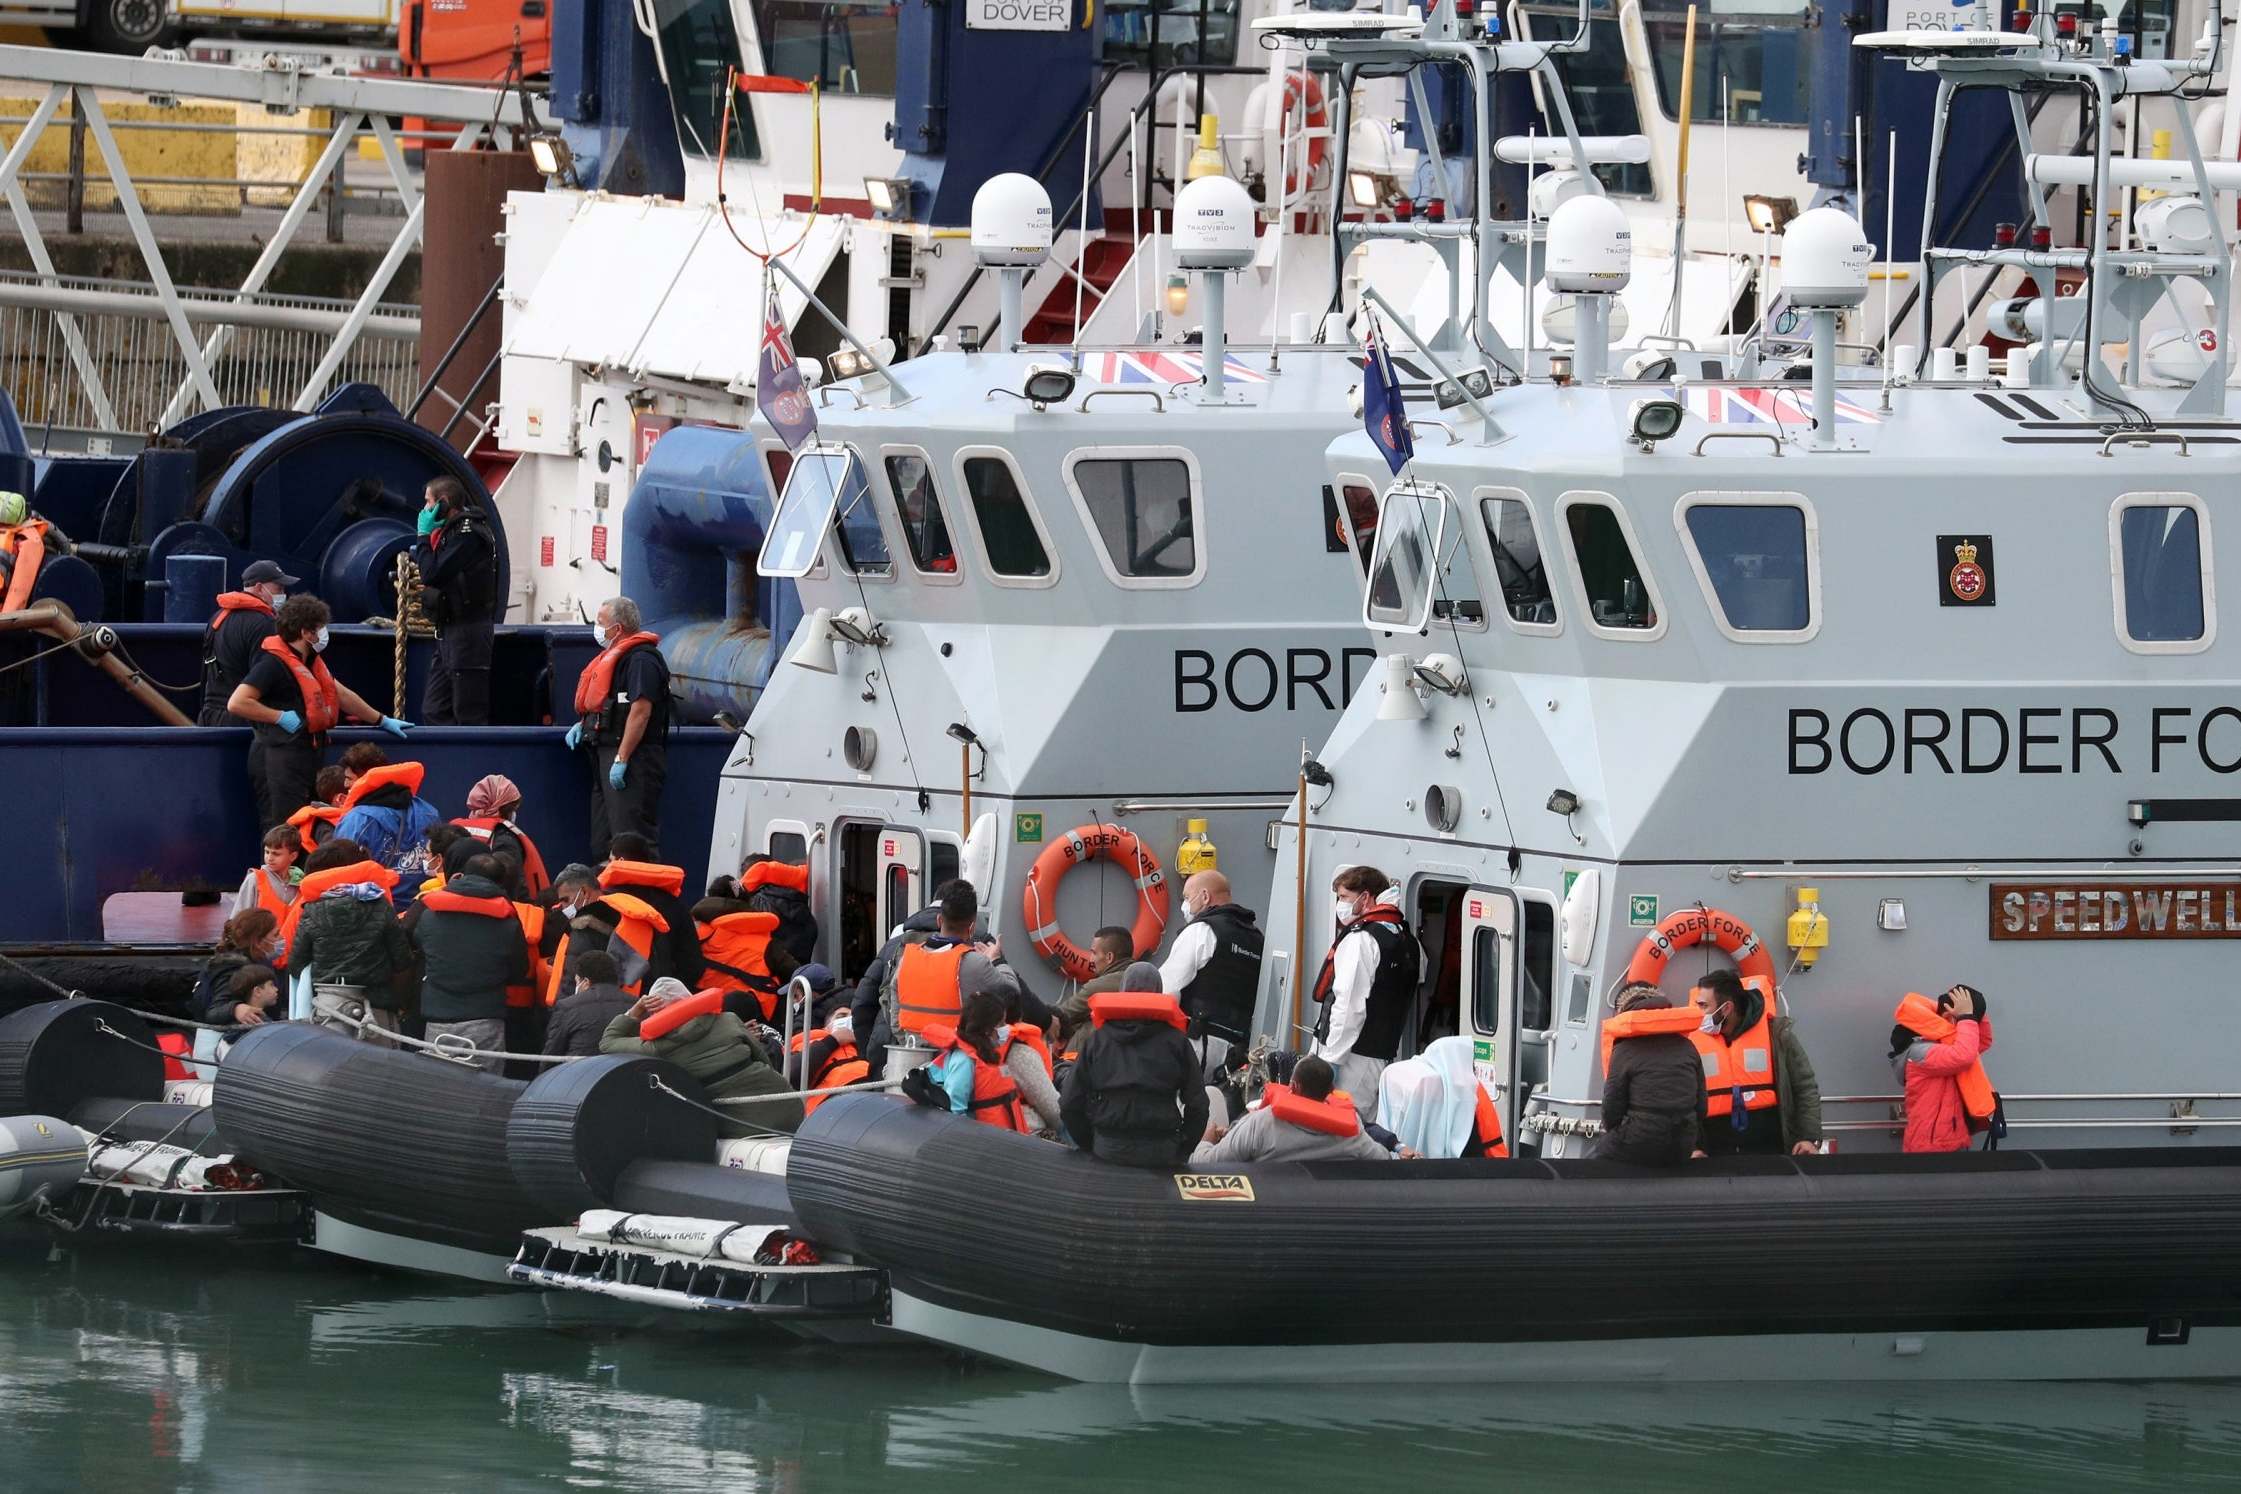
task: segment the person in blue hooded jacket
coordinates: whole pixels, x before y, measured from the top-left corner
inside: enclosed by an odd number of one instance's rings
[[[400,901],[409,902],[423,880],[436,869],[427,847],[429,831],[443,819],[437,809],[417,796],[425,775],[424,765],[416,762],[391,764],[380,746],[363,742],[348,747],[340,761],[349,785],[336,835],[362,846],[368,858],[399,875]]]

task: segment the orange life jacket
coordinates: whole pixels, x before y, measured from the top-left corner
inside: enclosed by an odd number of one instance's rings
[[[543,989],[543,1004],[549,1008],[556,1004],[562,993],[560,987],[566,973],[570,943],[573,936],[573,930],[563,931],[558,939],[549,966],[544,972]]]
[[[370,859],[309,873],[297,887],[297,899],[289,906],[282,923],[281,934],[285,947],[290,951],[302,913],[328,891],[338,887],[367,881],[392,890],[400,879],[397,873]]]
[[[40,519],[29,519],[23,523],[0,531],[0,553],[14,557],[14,568],[0,610],[14,612],[27,606],[45,555],[48,523]]]
[[[1701,1027],[1703,1012],[1692,1005],[1679,1007],[1655,1007],[1639,1009],[1608,1018],[1602,1023],[1601,1054],[1603,1068],[1608,1072],[1615,1041],[1640,1036],[1662,1034],[1696,1034]]]
[[[942,1023],[953,1026],[961,1014],[962,998],[960,980],[962,962],[973,946],[960,942],[934,950],[923,944],[907,945],[898,959],[896,985],[899,1030],[906,1033],[923,1034],[932,1041],[932,1028]]]
[[[274,886],[272,875],[260,866],[255,873],[255,885],[257,897],[257,906],[273,914],[277,922],[284,923],[293,904],[293,900],[281,896]]]
[[[220,593],[216,599],[219,610],[214,614],[208,625],[209,630],[216,630],[226,621],[231,613],[238,611],[249,611],[260,612],[269,617],[276,616],[275,608],[266,599],[253,593],[237,591]]]
[[[339,691],[323,660],[315,653],[308,665],[275,634],[262,639],[259,648],[282,661],[291,672],[303,702],[302,714],[306,733],[316,738],[330,731],[340,719]]]
[[[641,1021],[639,1033],[641,1040],[650,1041],[663,1036],[697,1017],[714,1014],[723,1011],[724,991],[704,990],[674,1001]]]
[[[1296,1094],[1289,1085],[1270,1083],[1263,1090],[1265,1105],[1279,1120],[1317,1133],[1343,1137],[1357,1135],[1361,1130],[1359,1115],[1352,1098],[1343,1091],[1334,1091],[1321,1101],[1308,1100]]]
[[[450,822],[487,845],[491,843],[493,830],[503,823],[519,841],[523,851],[522,890],[533,898],[549,885],[550,879],[540,853],[532,840],[520,826],[497,816],[458,817]]]
[[[813,1090],[836,1088],[865,1081],[870,1077],[870,1067],[851,1038],[836,1041],[816,1071],[807,1077],[806,1089]],[[829,1029],[819,1028],[803,1033],[796,1033],[791,1042],[791,1050],[800,1054],[810,1046],[834,1038]],[[804,1101],[805,1115],[811,1113],[830,1096],[814,1095]]]
[[[632,975],[627,967],[622,973],[621,990],[638,995],[644,986],[656,936],[669,932],[666,918],[650,904],[635,895],[623,893],[609,893],[600,900],[620,916],[614,937],[636,961],[639,973]]]
[[[528,954],[530,973],[527,983],[505,987],[506,1006],[516,1008],[530,1008],[536,1005],[539,988],[546,984],[540,949],[546,913],[544,906],[525,902],[511,902],[511,906],[521,925]]]
[[[345,813],[355,808],[366,796],[383,788],[402,784],[413,797],[418,797],[425,775],[425,765],[419,762],[399,762],[379,766],[368,770],[351,784],[342,807]]]
[[[1900,1002],[1894,1015],[1895,1022],[1925,1039],[1942,1044],[1950,1042],[1956,1030],[1956,1024],[1938,1012],[1934,1002],[1922,994],[1909,992]],[[1955,1076],[1965,1109],[1973,1121],[1986,1122],[1993,1117],[1997,1099],[1980,1059]]]
[[[1482,1083],[1477,1088],[1473,1135],[1466,1140],[1466,1155],[1476,1155],[1492,1158],[1506,1158],[1510,1155],[1503,1136],[1500,1120],[1491,1095]]]
[[[806,896],[809,889],[809,868],[805,865],[796,865],[774,861],[767,861],[748,867],[739,882],[742,899],[764,885],[772,885],[800,892]]]
[[[638,647],[658,645],[659,635],[640,630],[607,646],[586,666],[577,683],[574,702],[578,716],[593,721],[605,711],[611,694],[614,673],[623,655]]]
[[[441,889],[422,893],[420,900],[423,907],[435,912],[464,913],[493,918],[512,918],[516,906],[502,896],[479,897]]]
[[[316,850],[325,838],[319,835],[317,827],[324,824],[330,837],[334,827],[346,812],[342,807],[324,804],[309,804],[295,811],[286,822],[298,830],[300,843],[306,855]]]
[[[1046,1075],[1054,1073],[1054,1065],[1045,1034],[1025,1021],[1009,1024],[999,1050],[999,1058],[1006,1056],[1011,1045],[1015,1043],[1028,1047],[1039,1057]]]
[[[770,940],[780,921],[775,914],[747,911],[723,915],[699,928],[706,979],[725,990],[750,994],[757,1000],[765,1020],[773,1020],[778,1009],[779,985],[767,967],[766,955]]]
[[[1722,1033],[1691,1032],[1690,1039],[1699,1052],[1705,1075],[1708,1117],[1730,1117],[1738,1095],[1745,1110],[1764,1110],[1778,1106],[1771,1025],[1776,1002],[1761,977],[1747,979],[1745,988],[1759,991],[1763,1001],[1759,1018],[1732,1042]],[[1700,1002],[1703,992],[1692,991],[1692,1003]]]
[[[951,1051],[962,1051],[970,1059],[973,1071],[973,1089],[966,1113],[976,1121],[1023,1134],[1030,1130],[1016,1085],[1000,1062],[992,1065],[958,1039],[954,1027],[946,1023],[934,1022],[923,1029],[926,1040],[945,1054]]]
[[[1094,995],[1088,999],[1092,1028],[1100,1028],[1110,1021],[1149,1020],[1164,1022],[1180,1031],[1188,1031],[1188,1018],[1182,1013],[1178,996],[1153,992],[1119,992]]]
[[[599,885],[604,889],[632,886],[643,886],[667,892],[673,896],[682,896],[685,874],[681,867],[621,860],[609,863],[599,874]]]
[[[187,1063],[192,1054],[192,1041],[187,1033],[176,1031],[165,1031],[155,1035],[155,1045],[164,1051],[164,1077],[167,1081],[192,1079],[197,1076]]]

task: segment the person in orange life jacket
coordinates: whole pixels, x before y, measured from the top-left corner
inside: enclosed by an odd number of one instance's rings
[[[221,593],[217,599],[219,609],[207,625],[203,645],[202,700],[196,724],[208,726],[247,724],[229,713],[228,701],[258,655],[263,640],[276,634],[276,610],[299,580],[268,559],[251,563],[242,573],[240,590]]]
[[[966,997],[954,1028],[936,1021],[926,1029],[927,1038],[939,1046],[941,1055],[929,1063],[937,1082],[948,1095],[951,1112],[977,1121],[1024,1134],[1030,1131],[1019,1088],[1005,1062],[1008,1050],[1002,1000],[995,992],[983,990]]]
[[[1263,1102],[1229,1127],[1211,1126],[1188,1160],[1192,1167],[1213,1167],[1251,1163],[1338,1160],[1385,1160],[1414,1153],[1390,1151],[1367,1133],[1350,1098],[1334,1095],[1334,1073],[1328,1063],[1309,1055],[1296,1064],[1290,1086],[1271,1084],[1264,1093]]]
[[[335,681],[319,656],[326,646],[330,616],[327,606],[316,597],[301,594],[288,598],[275,615],[275,634],[259,644],[259,653],[227,700],[227,712],[254,725],[248,771],[260,808],[261,825],[283,824],[311,798],[328,732],[345,718],[378,726],[402,738],[410,724],[381,714],[349,688]]]
[[[539,849],[517,822],[523,802],[519,788],[506,776],[494,774],[479,779],[467,792],[467,814],[453,822],[496,853],[511,856],[519,869],[511,893],[518,899],[538,899],[551,881]]]
[[[394,913],[390,898],[391,874],[366,857],[362,847],[344,838],[329,841],[308,859],[289,950],[292,966],[309,971],[316,986],[342,989],[314,990],[313,1020],[356,1040],[388,1045],[382,1034],[401,1031],[403,1009],[415,988],[414,949],[407,930]],[[335,1019],[337,1013],[350,1017],[349,1023]]]
[[[1823,1139],[1820,1090],[1812,1067],[1790,1019],[1768,1009],[1765,997],[1745,987],[1732,970],[1714,969],[1699,981],[1705,1010],[1699,1032],[1692,1038],[1702,1062],[1708,1107],[1703,1146],[1707,1154],[1813,1154]],[[1771,1060],[1773,1101],[1765,1100],[1764,1067]],[[1739,1081],[1762,1077],[1755,1087]],[[1740,1090],[1743,1102],[1739,1111],[1734,1100]]]
[[[1184,1163],[1205,1133],[1210,1106],[1197,1052],[1184,1033],[1187,1022],[1174,998],[1161,993],[1158,966],[1140,961],[1129,966],[1121,994],[1092,998],[1093,1029],[1082,1042],[1060,1093],[1064,1131],[1075,1145],[1113,1163],[1166,1170]]]
[[[1059,1025],[1050,1007],[1022,986],[1001,997],[1003,1029],[998,1040],[1005,1069],[1017,1088],[1028,1117],[1031,1131],[1053,1137],[1064,1135],[1060,1094],[1054,1078],[1055,1038]]]
[[[1617,1015],[1605,1024],[1606,1077],[1601,1110],[1602,1133],[1590,1156],[1648,1167],[1675,1167],[1703,1153],[1703,1137],[1709,1126],[1704,1072],[1691,1033],[1699,1018],[1693,1007],[1676,1008],[1653,984],[1629,984],[1616,994]]]
[[[540,955],[551,976],[547,988],[548,1004],[556,1004],[561,995],[576,988],[578,963],[583,954],[595,950],[606,952],[617,923],[611,911],[602,909],[596,871],[581,863],[570,863],[557,872],[548,894],[550,908],[544,927]]]
[[[787,1084],[810,1090],[834,1089],[866,1081],[871,1077],[869,1065],[862,1057],[857,1046],[849,1011],[845,1007],[834,1012],[829,1022],[794,1035],[794,1052],[788,1056]],[[804,1101],[804,1116],[811,1114],[830,1096],[818,1095]]]
[[[497,1072],[504,1043],[507,987],[528,983],[532,971],[523,928],[503,889],[504,868],[494,857],[480,855],[470,858],[459,875],[449,878],[444,889],[426,895],[410,936],[423,961],[419,1004],[430,1042],[454,1034],[491,1057],[476,1057],[474,1066]]]
[[[660,914],[668,926],[666,933],[657,938],[651,956],[651,977],[672,976],[696,991],[704,984],[705,964],[699,937],[683,897],[684,870],[658,862],[652,840],[634,831],[620,831],[608,839],[609,856],[599,876],[599,886],[607,893],[625,893],[643,900]]]
[[[779,921],[773,940],[787,947],[798,964],[814,960],[819,928],[809,908],[807,865],[784,862],[766,854],[750,855],[733,894],[753,911],[771,914]]]
[[[302,880],[303,872],[298,866],[302,851],[298,831],[282,823],[266,831],[262,841],[263,857],[261,866],[250,869],[233,899],[232,912],[237,914],[261,906],[272,912],[277,920],[283,919],[290,904],[295,900],[297,884]]]
[[[1422,952],[1398,909],[1387,901],[1388,878],[1375,867],[1351,866],[1333,881],[1334,909],[1340,928],[1315,984],[1315,999],[1322,1005],[1315,1028],[1312,1054],[1332,1065],[1338,1087],[1352,1096],[1365,1123],[1374,1120],[1382,1070],[1397,1054],[1419,979]]]
[[[192,1007],[198,1020],[226,1024],[233,1021],[231,983],[238,972],[248,966],[272,967],[281,964],[278,922],[269,910],[254,907],[227,920],[217,943],[199,975]]]
[[[590,808],[590,844],[593,856],[611,856],[611,836],[627,832],[658,843],[660,796],[666,773],[666,742],[671,713],[669,670],[658,647],[659,636],[642,631],[642,616],[635,601],[619,596],[600,606],[594,633],[602,649],[579,678],[574,701],[579,719],[567,732],[564,740],[571,751],[589,749],[593,774]]]
[[[641,1021],[691,994],[678,980],[665,978],[608,1026],[601,1040],[601,1053],[664,1058],[676,1063],[701,1082],[712,1100],[757,1097],[765,1102],[724,1112],[731,1117],[718,1126],[719,1137],[735,1139],[797,1130],[804,1116],[803,1103],[788,1095],[789,1087],[758,1039],[736,1015],[720,1010],[700,1013],[652,1039],[641,1036]]]
[[[0,492],[0,611],[15,611],[28,607],[47,549],[51,526],[30,509],[23,494],[12,491]]]
[[[1955,985],[1932,1005],[1911,994],[1901,1002],[1891,1037],[1891,1061],[1905,1093],[1904,1152],[1927,1153],[1967,1150],[1977,1132],[1988,1127],[1995,1099],[1979,1059],[1994,1043],[1984,994],[1966,985]]]
[[[736,885],[731,878],[716,878],[710,885],[710,894],[693,905],[691,915],[703,958],[705,985],[732,993],[725,1006],[744,1018],[768,1021],[777,1015],[780,989],[795,967],[789,953],[773,941],[779,922],[775,914],[753,910],[739,897]],[[777,962],[765,957],[774,954],[780,957]]]
[[[1002,950],[995,939],[975,939],[979,907],[977,893],[961,878],[946,885],[933,937],[902,947],[893,963],[893,980],[881,1001],[892,1033],[922,1035],[931,1025],[957,1026],[965,998],[979,991],[992,991],[1003,1002],[1019,990],[1018,974],[999,962]]]
[[[489,723],[490,681],[496,619],[499,608],[497,548],[490,522],[476,511],[459,479],[440,475],[427,483],[412,558],[421,576],[423,608],[438,631],[437,648],[424,689],[421,715],[430,724],[477,726]]]
[[[405,900],[416,894],[421,880],[439,864],[428,851],[428,836],[442,820],[439,810],[418,795],[425,778],[425,765],[415,762],[392,763],[379,745],[362,741],[345,750],[340,760],[350,784],[345,800],[346,812],[337,827],[337,835],[357,841],[374,860],[398,873]]]
[[[812,962],[798,967],[790,978],[805,983],[809,989],[812,1025],[826,1026],[837,1013],[846,1013],[853,991],[843,986],[829,966],[819,962]]]
[[[635,999],[620,989],[618,968],[614,959],[603,950],[587,950],[575,962],[573,985],[553,1006],[542,1046],[545,1055],[589,1057],[599,1053],[602,1036],[610,1024],[633,1006]]]
[[[1178,996],[1210,1074],[1217,1073],[1231,1043],[1246,1039],[1260,982],[1263,936],[1252,911],[1233,901],[1229,881],[1221,872],[1209,870],[1192,874],[1184,883],[1184,903],[1188,921],[1176,936],[1161,967],[1163,989]]]
[[[286,822],[297,830],[301,850],[307,856],[331,840],[343,815],[349,784],[347,775],[339,764],[330,764],[319,769],[314,781],[313,800],[291,814]]]

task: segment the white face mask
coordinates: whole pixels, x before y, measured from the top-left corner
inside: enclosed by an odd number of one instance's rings
[[[323,652],[327,649],[330,639],[329,630],[326,626],[322,626],[315,635],[314,642],[314,652]]]
[[[1334,898],[1334,914],[1341,923],[1352,921],[1356,915],[1353,899],[1345,895],[1340,895]]]
[[[1700,1031],[1708,1035],[1720,1033],[1724,1024],[1724,1015],[1729,1008],[1722,1006],[1708,1011],[1700,1024]]]
[[[608,642],[608,630],[604,624],[595,621],[591,628],[594,643],[604,648]]]

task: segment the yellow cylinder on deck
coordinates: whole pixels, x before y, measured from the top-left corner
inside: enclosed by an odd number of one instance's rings
[[[1217,870],[1217,848],[1207,835],[1208,822],[1200,817],[1187,820],[1187,835],[1178,848],[1176,862],[1178,872],[1185,877],[1203,871]]]
[[[1798,907],[1788,916],[1786,928],[1787,943],[1800,967],[1810,969],[1828,943],[1828,921],[1819,904],[1818,888],[1802,887],[1797,891]]]

